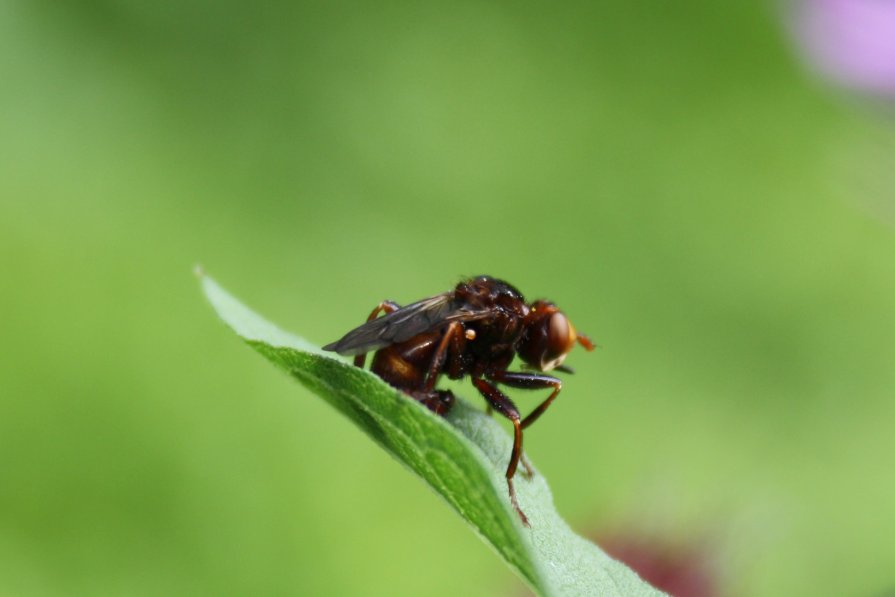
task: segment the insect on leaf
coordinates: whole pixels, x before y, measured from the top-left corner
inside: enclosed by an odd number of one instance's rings
[[[525,529],[509,503],[504,472],[513,441],[507,432],[493,419],[459,399],[446,420],[392,388],[372,374],[332,357],[299,337],[286,333],[252,312],[210,278],[202,277],[203,290],[220,317],[249,345],[344,414],[389,453],[429,484],[516,573],[538,594],[546,596],[648,596],[663,595],[622,564],[610,558],[594,544],[573,533],[553,507],[552,496],[544,478],[536,472],[531,481],[516,475],[517,497],[532,526]]]

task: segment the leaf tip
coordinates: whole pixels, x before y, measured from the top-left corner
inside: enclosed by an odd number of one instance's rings
[[[198,279],[202,280],[206,275],[203,267],[200,263],[196,263],[193,268],[193,273]]]

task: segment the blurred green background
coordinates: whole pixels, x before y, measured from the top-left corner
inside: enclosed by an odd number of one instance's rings
[[[449,288],[460,276],[487,273],[508,279],[530,297],[550,296],[603,347],[592,354],[576,351],[567,362],[578,370],[551,411],[527,435],[527,451],[551,483],[560,512],[582,533],[653,537],[657,543],[700,547],[723,595],[875,595],[895,585],[895,347],[892,124],[877,108],[827,88],[800,65],[776,7],[750,3],[400,3],[37,1],[2,0],[0,9],[0,595],[512,595],[522,589],[509,570],[439,499],[339,415],[242,345],[215,319],[190,272],[196,261],[260,313],[316,343],[330,342],[355,325],[384,297],[404,303]],[[519,404],[533,408],[540,396],[515,392]]]

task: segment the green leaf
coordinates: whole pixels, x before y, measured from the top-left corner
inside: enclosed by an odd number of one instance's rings
[[[393,456],[427,482],[537,593],[548,596],[573,595],[627,596],[662,595],[625,566],[609,557],[595,545],[572,532],[555,510],[547,483],[537,472],[530,481],[517,474],[516,487],[520,505],[530,520],[531,528],[525,528],[510,505],[504,473],[513,439],[490,417],[459,399],[445,421],[366,371],[347,364],[294,335],[280,330],[248,309],[208,277],[202,277],[203,290],[220,317],[252,347],[338,409]]]

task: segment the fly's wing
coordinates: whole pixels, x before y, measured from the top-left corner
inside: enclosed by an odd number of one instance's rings
[[[368,322],[351,331],[339,340],[323,347],[324,350],[333,351],[345,356],[352,356],[365,353],[407,340],[421,333],[426,332],[453,321],[470,321],[487,317],[488,313],[484,311],[476,311],[465,308],[463,303],[455,300],[451,291],[408,305],[382,317]]]

